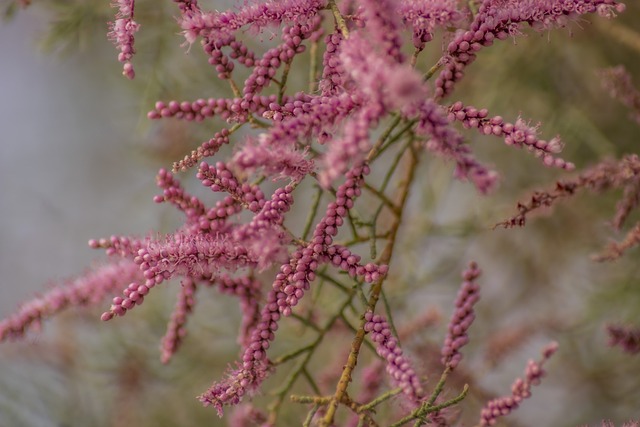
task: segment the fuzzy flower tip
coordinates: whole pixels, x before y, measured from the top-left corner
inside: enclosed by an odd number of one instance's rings
[[[230,371],[227,378],[219,383],[215,383],[210,389],[199,397],[204,406],[211,405],[215,407],[219,416],[223,417],[223,405],[238,405],[246,393],[254,391],[265,376],[267,371],[266,366],[262,366],[264,368],[254,371],[240,368],[235,370]]]
[[[413,35],[412,39],[414,47],[419,50],[423,50],[426,44],[433,39],[434,29],[438,27],[455,26],[464,16],[462,12],[458,10],[458,2],[455,0],[439,0],[431,1],[409,0],[400,0],[399,11],[405,24],[410,26],[413,31]]]
[[[564,27],[572,19],[580,15],[591,13],[595,13],[608,18],[625,9],[624,5],[614,0],[530,0],[526,1],[500,0],[488,0],[482,2],[474,19],[467,31],[460,31],[450,43],[447,48],[450,60],[445,64],[439,76],[435,82],[436,88],[435,93],[437,97],[441,98],[450,94],[457,82],[463,78],[465,68],[476,59],[478,51],[493,44],[497,40],[505,40],[522,34],[521,27],[525,23],[537,30],[546,30],[553,27]]]
[[[180,22],[187,43],[193,44],[198,36],[207,37],[211,39],[224,39],[227,35],[245,27],[256,33],[271,25],[276,25],[296,23],[307,23],[317,14],[319,10],[325,7],[327,2],[323,0],[278,0],[280,1],[249,2],[237,12],[231,10],[223,12],[206,12],[185,14]]]
[[[488,109],[477,109],[471,106],[464,106],[459,100],[449,108],[448,120],[453,121],[460,121],[465,128],[475,128],[485,135],[491,135],[503,138],[506,145],[521,148],[525,147],[535,155],[540,158],[545,166],[569,170],[573,170],[575,165],[553,155],[562,151],[563,145],[558,136],[548,141],[537,137],[537,126],[529,126],[523,119],[518,118],[515,123],[505,122],[501,116],[488,117]]]
[[[424,393],[418,377],[409,360],[403,355],[403,351],[399,346],[398,341],[392,334],[390,327],[384,316],[380,315],[375,315],[371,312],[367,312],[365,315],[366,322],[364,327],[365,331],[371,334],[371,339],[375,344],[377,353],[387,361],[387,371],[396,385],[402,388],[404,393],[414,402],[418,402]]]
[[[271,291],[267,296],[267,300],[262,310],[260,319],[253,330],[243,353],[242,360],[236,369],[229,372],[226,378],[219,382],[214,383],[208,390],[199,397],[200,401],[206,406],[213,405],[217,410],[220,417],[223,413],[223,407],[227,405],[235,405],[241,402],[243,396],[256,390],[269,373],[270,365],[265,351],[270,347],[270,343],[275,339],[275,333],[278,328],[278,322],[281,317],[276,300],[279,292]]]
[[[629,108],[631,118],[640,124],[640,92],[634,85],[630,74],[623,65],[614,67],[603,70],[600,73],[604,89],[608,91],[611,97],[619,101]]]
[[[475,280],[480,276],[481,272],[476,263],[472,262],[463,274],[464,281],[458,293],[455,303],[456,308],[452,316],[448,329],[448,333],[441,352],[442,356],[442,363],[452,369],[456,367],[462,358],[460,351],[461,348],[468,343],[469,339],[467,335],[467,331],[476,317],[473,308],[474,304],[479,300],[479,287]]]
[[[117,8],[116,20],[109,24],[108,38],[112,41],[120,51],[117,59],[123,64],[123,74],[131,80],[136,76],[132,65],[130,61],[135,53],[134,44],[134,35],[139,29],[139,24],[133,20],[135,3],[134,0],[118,0],[111,5]]]
[[[53,288],[46,293],[24,304],[17,312],[0,322],[0,342],[10,338],[15,339],[23,337],[29,329],[39,326],[42,321],[72,306],[93,306],[98,304],[110,294],[120,291],[130,281],[139,278],[141,274],[136,264],[128,260],[123,260],[118,263],[110,264],[97,268],[83,276],[59,286]]]
[[[470,181],[480,193],[487,194],[496,187],[498,180],[498,174],[494,171],[489,169],[475,159],[469,146],[463,142],[462,136],[451,127],[449,119],[443,112],[438,104],[431,99],[427,99],[417,106],[406,106],[402,112],[405,117],[418,120],[416,128],[416,134],[427,139],[425,146],[428,150],[443,157],[455,161],[454,175],[457,179]]]

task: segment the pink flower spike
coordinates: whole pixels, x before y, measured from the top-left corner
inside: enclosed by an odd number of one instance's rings
[[[363,18],[366,23],[365,29],[367,36],[372,38],[373,44],[381,47],[383,54],[387,57],[398,63],[404,62],[404,56],[401,51],[402,45],[402,39],[400,35],[401,22],[398,13],[398,2],[394,0],[359,0],[361,7]]]
[[[617,100],[630,109],[630,117],[640,125],[640,90],[634,85],[630,74],[623,65],[617,66],[603,70],[599,73],[602,80],[602,85],[609,93],[611,97]]]
[[[515,38],[523,34],[523,26],[527,24],[539,32],[554,27],[565,27],[570,19],[575,19],[580,15],[597,12],[601,16],[609,17],[614,16],[615,12],[624,9],[619,2],[612,0],[569,0],[559,1],[541,0],[519,1],[506,1],[484,0],[480,5],[472,23],[466,31],[459,31],[447,47],[448,59],[436,81],[436,95],[441,98],[448,95],[452,92],[456,82],[464,78],[464,69],[476,59],[476,53],[485,47],[491,46],[495,40],[505,40],[511,37]]]
[[[548,141],[540,139],[538,135],[538,126],[530,126],[523,119],[518,118],[515,123],[505,122],[501,116],[489,117],[486,109],[479,110],[472,106],[465,106],[459,101],[449,107],[449,113],[448,117],[450,121],[460,121],[465,128],[475,128],[485,135],[492,135],[502,137],[506,145],[521,148],[526,148],[540,158],[545,166],[569,170],[574,168],[573,164],[553,156],[563,150],[563,144],[558,136]]]
[[[609,336],[609,345],[619,347],[624,352],[630,354],[636,354],[640,353],[640,328],[636,327],[617,325],[609,325],[607,328],[607,332]]]
[[[475,303],[479,300],[479,287],[475,281],[480,276],[481,272],[476,263],[472,261],[467,269],[462,274],[464,281],[458,293],[455,303],[456,310],[454,312],[448,327],[448,333],[441,351],[442,357],[442,363],[452,369],[456,367],[462,358],[460,348],[465,345],[468,341],[467,331],[475,318],[473,307]]]
[[[111,294],[119,292],[132,280],[139,279],[141,275],[137,265],[129,260],[124,260],[98,267],[82,276],[55,287],[46,293],[27,302],[15,313],[0,322],[0,342],[5,340],[22,338],[28,330],[39,326],[42,321],[59,313],[69,307],[78,306],[90,307],[100,303]],[[108,320],[113,317],[110,313],[102,316],[102,320]]]
[[[464,13],[458,9],[458,2],[455,0],[440,0],[428,1],[400,0],[399,11],[405,24],[412,28],[413,32],[413,44],[416,49],[423,50],[426,44],[433,39],[434,30],[438,27],[443,28],[449,26],[455,26],[464,18]]]
[[[130,61],[135,53],[134,44],[134,35],[139,29],[140,25],[133,20],[135,3],[134,0],[118,0],[112,6],[118,8],[116,15],[117,19],[109,24],[108,38],[112,41],[120,51],[118,56],[118,60],[123,63],[123,75],[132,80],[136,76]]]
[[[219,416],[223,416],[223,406],[228,405],[237,405],[245,395],[256,391],[268,374],[270,369],[270,363],[266,356],[266,351],[275,337],[275,333],[278,328],[278,322],[281,316],[276,302],[278,295],[277,291],[271,290],[267,296],[267,300],[261,312],[261,318],[253,330],[247,345],[244,350],[241,362],[237,364],[237,369],[229,371],[226,378],[219,382],[214,383],[206,392],[199,396],[199,400],[206,406],[213,405],[217,410]]]
[[[186,324],[188,315],[192,312],[195,305],[195,299],[196,283],[192,278],[187,278],[182,280],[177,302],[168,325],[166,333],[161,342],[161,360],[164,364],[168,363],[173,355],[181,344],[186,334],[185,324]]]
[[[368,175],[370,170],[367,164],[361,164],[354,167],[347,173],[345,182],[340,185],[336,192],[336,201],[329,204],[323,217],[315,228],[312,239],[307,246],[296,250],[292,255],[289,262],[282,265],[272,286],[274,290],[279,291],[277,303],[283,315],[288,316],[310,286],[321,263],[330,261],[349,273],[352,277],[356,275],[365,276],[367,272],[365,267],[358,265],[359,259],[349,257],[353,254],[347,249],[333,244],[334,238],[338,231],[338,227],[343,224],[348,210],[352,208],[355,200],[361,193],[360,188],[364,181],[364,176]],[[379,266],[378,277],[386,272],[386,266]],[[368,278],[373,279],[374,270],[372,268]]]
[[[498,180],[498,174],[485,166],[475,159],[469,146],[463,142],[461,135],[451,127],[449,118],[444,114],[439,105],[431,99],[427,99],[417,106],[409,106],[403,109],[403,115],[408,118],[415,118],[419,120],[415,130],[417,135],[427,139],[425,146],[428,150],[454,161],[456,165],[454,175],[457,179],[471,181],[480,193],[487,194],[496,187]]]
[[[390,327],[385,317],[381,315],[374,315],[371,311],[364,314],[366,322],[363,329],[370,334],[371,338],[375,345],[377,354],[387,360],[387,372],[391,378],[392,382],[403,389],[403,391],[414,403],[418,403],[424,394],[420,381],[412,366],[411,362],[403,355],[403,351],[398,345],[398,340],[392,335]]]
[[[501,397],[488,401],[481,411],[480,418],[480,427],[492,426],[496,423],[498,418],[508,415],[514,410],[518,408],[520,403],[525,399],[531,396],[531,387],[540,383],[541,379],[547,372],[542,368],[546,361],[558,350],[558,343],[552,342],[542,350],[542,358],[538,361],[529,360],[525,372],[525,379],[517,378],[514,382],[511,389],[513,393],[509,396]]]

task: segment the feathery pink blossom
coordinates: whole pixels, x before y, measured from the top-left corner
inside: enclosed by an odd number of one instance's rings
[[[464,13],[458,9],[458,2],[455,0],[434,0],[430,1],[418,0],[400,0],[399,11],[404,23],[412,28],[413,35],[412,39],[414,47],[419,50],[423,50],[427,42],[433,40],[433,33],[436,28],[441,27],[453,26],[463,19]]]
[[[437,97],[444,97],[451,93],[456,82],[464,76],[464,69],[476,59],[477,52],[484,47],[491,46],[495,40],[505,40],[511,36],[515,37],[521,34],[520,28],[522,24],[528,24],[537,30],[565,26],[572,17],[589,13],[597,13],[605,17],[611,17],[615,10],[624,10],[624,5],[614,0],[484,0],[480,6],[469,29],[459,31],[447,47],[448,60],[435,82],[436,88],[435,93]]]
[[[630,109],[630,117],[640,125],[640,92],[633,84],[631,76],[624,66],[620,65],[618,66],[609,68],[601,71],[600,74],[602,86],[608,91],[611,97],[617,100]]]
[[[344,124],[342,134],[333,138],[328,145],[327,152],[323,160],[325,166],[320,175],[320,182],[326,188],[339,176],[345,173],[349,165],[361,162],[372,145],[369,138],[369,130],[377,126],[381,118],[393,110],[397,110],[406,105],[415,104],[427,96],[427,91],[420,76],[408,65],[397,63],[399,58],[393,58],[389,52],[376,52],[375,45],[363,35],[357,33],[342,41],[339,58],[342,65],[348,73],[350,80],[345,83],[349,92],[356,94],[362,105]]]
[[[278,322],[281,316],[276,301],[278,297],[278,292],[273,290],[268,293],[266,302],[262,310],[260,319],[252,332],[247,345],[244,350],[241,363],[237,365],[236,369],[230,369],[223,380],[215,383],[204,393],[198,398],[205,406],[212,405],[217,409],[219,416],[222,416],[224,405],[237,405],[246,394],[255,392],[269,373],[270,367],[266,352],[275,337],[275,332],[278,328]]]
[[[485,108],[479,110],[471,106],[464,106],[459,100],[450,107],[448,116],[450,121],[456,120],[462,122],[465,128],[477,128],[482,134],[500,136],[504,138],[505,144],[520,147],[525,147],[541,158],[546,166],[570,170],[574,169],[575,165],[555,156],[563,147],[559,137],[554,138],[548,141],[537,138],[537,127],[532,127],[528,125],[519,117],[515,123],[505,122],[501,116],[488,117],[488,112]]]
[[[57,314],[70,307],[91,307],[103,302],[103,300],[111,294],[119,292],[133,280],[141,279],[141,273],[136,264],[129,260],[122,261],[97,267],[83,275],[53,288],[47,292],[23,304],[18,311],[0,322],[0,342],[9,339],[16,339],[24,336],[28,330],[39,327],[42,321]]]
[[[270,147],[261,142],[261,137],[257,141],[253,140],[247,141],[244,145],[242,150],[237,152],[232,160],[232,164],[239,167],[248,172],[252,172],[259,170],[267,176],[278,178],[289,178],[296,182],[298,182],[311,173],[315,168],[313,160],[309,159],[306,151],[297,150],[280,145]]]
[[[418,136],[428,138],[425,145],[428,150],[455,162],[454,178],[471,181],[480,193],[485,194],[496,188],[498,180],[498,174],[481,164],[473,155],[469,146],[463,142],[461,135],[452,128],[447,117],[438,104],[430,99],[425,99],[419,106],[409,106],[403,109],[402,114],[408,118],[414,118],[418,120],[415,131]]]
[[[116,15],[117,19],[109,24],[110,30],[108,34],[109,40],[110,38],[120,51],[118,58],[119,62],[123,62],[123,74],[130,79],[134,79],[135,73],[132,64],[130,62],[135,52],[134,45],[134,34],[138,31],[140,26],[134,19],[135,0],[117,0],[112,6],[118,8]]]
[[[621,427],[640,427],[640,421],[638,420],[628,420],[621,425]],[[603,420],[601,424],[601,427],[616,427],[614,423],[612,421],[608,420]]]
[[[398,63],[404,62],[404,56],[402,52],[402,39],[400,34],[401,22],[400,16],[398,13],[397,1],[393,0],[358,0],[361,17],[366,23],[364,31],[371,40],[373,45],[380,47],[384,56],[389,58]]]
[[[257,33],[270,25],[295,24],[304,24],[309,22],[320,10],[326,6],[326,0],[286,0],[276,1],[270,0],[265,2],[249,4],[236,12],[230,10],[225,12],[203,12],[184,15],[180,22],[186,41],[191,44],[195,41],[198,36],[202,36],[212,40],[225,37],[246,26]]]

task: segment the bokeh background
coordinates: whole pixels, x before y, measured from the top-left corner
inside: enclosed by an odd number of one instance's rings
[[[400,326],[430,309],[441,313],[442,322],[415,332],[407,343],[416,362],[428,373],[437,359],[433,352],[442,340],[462,269],[472,259],[485,271],[481,279],[482,295],[459,377],[478,391],[461,405],[460,422],[471,426],[484,399],[509,393],[511,382],[549,340],[558,340],[561,350],[548,366],[549,374],[518,411],[503,422],[510,426],[556,426],[599,425],[603,417],[618,422],[640,416],[640,359],[607,347],[604,326],[610,322],[640,323],[640,267],[637,249],[611,264],[596,264],[589,259],[611,239],[620,239],[608,224],[621,193],[581,194],[529,222],[525,229],[493,230],[494,224],[514,214],[517,200],[524,201],[533,189],[550,188],[562,173],[546,169],[526,152],[504,146],[502,141],[463,131],[481,159],[494,166],[503,176],[498,192],[482,198],[468,184],[451,181],[451,165],[430,158],[421,166],[386,293]],[[85,244],[91,238],[174,230],[179,218],[169,206],[153,204],[155,174],[220,129],[223,123],[147,122],[146,113],[156,100],[219,96],[229,90],[220,85],[196,45],[186,54],[176,26],[174,5],[140,0],[136,15],[142,26],[137,39],[136,80],[122,78],[116,52],[105,36],[112,11],[106,1],[42,1],[0,23],[0,130],[0,318],[9,315],[20,302],[62,280],[80,274],[102,257]],[[158,345],[173,306],[176,283],[171,283],[128,317],[105,324],[98,320],[101,309],[66,312],[21,342],[0,344],[0,426],[63,426],[228,425],[194,399],[237,358],[236,335],[239,319],[236,301],[208,290],[201,292],[184,346],[168,367],[160,365]],[[623,63],[640,88],[640,31],[636,30],[640,7],[631,1],[626,12],[614,20],[588,16],[563,29],[528,35],[499,43],[481,53],[452,97],[513,121],[519,116],[538,123],[545,138],[560,134],[566,144],[563,155],[581,168],[602,159],[639,151],[640,126],[629,119],[627,110],[604,91],[596,71]],[[317,354],[318,376],[327,360],[345,358],[336,348],[348,346],[350,334],[336,335],[335,344]],[[284,324],[277,350],[284,351],[306,336],[296,324]],[[440,56],[440,35],[420,58],[419,66],[427,68]],[[281,425],[297,425],[301,413],[293,409],[285,414]],[[286,374],[286,368],[266,384],[275,388]],[[193,172],[180,176],[194,189]],[[229,5],[209,2],[220,10]]]

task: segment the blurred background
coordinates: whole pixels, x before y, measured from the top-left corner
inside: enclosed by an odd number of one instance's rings
[[[481,160],[494,166],[503,176],[498,192],[482,198],[468,184],[451,181],[451,165],[428,158],[420,168],[386,293],[400,326],[429,311],[440,312],[441,322],[413,333],[406,344],[423,372],[432,374],[459,282],[459,274],[471,259],[482,267],[482,296],[458,377],[477,391],[461,405],[460,422],[471,426],[485,399],[509,393],[512,381],[550,339],[560,342],[560,353],[548,364],[549,376],[502,426],[599,426],[602,418],[618,423],[640,415],[640,359],[607,347],[604,325],[612,321],[640,325],[640,265],[636,249],[614,263],[596,264],[588,258],[612,239],[622,239],[608,226],[621,191],[597,195],[584,193],[560,203],[549,215],[535,216],[524,229],[493,230],[493,225],[515,214],[517,201],[525,201],[533,189],[551,188],[563,174],[546,168],[526,152],[504,146],[503,141],[463,131]],[[228,88],[221,86],[196,44],[186,55],[175,22],[175,4],[137,1],[136,18],[143,25],[136,38],[135,81],[122,77],[116,50],[106,38],[106,22],[114,18],[107,1],[55,1],[37,3],[25,10],[5,10],[13,15],[0,23],[0,98],[0,163],[0,319],[10,315],[22,301],[56,283],[81,273],[102,257],[86,245],[90,238],[174,230],[180,217],[171,207],[152,203],[157,169],[170,165],[225,125],[216,119],[197,124],[174,121],[148,122],[145,115],[156,100],[227,96]],[[240,319],[234,299],[202,289],[184,346],[167,367],[160,364],[158,346],[173,306],[176,282],[162,288],[136,312],[106,325],[98,320],[102,310],[72,310],[44,324],[43,333],[33,333],[21,342],[0,344],[0,426],[59,426],[232,425],[195,400],[237,357],[236,334]],[[542,124],[539,131],[547,139],[559,134],[566,145],[562,156],[583,168],[602,159],[639,151],[640,126],[628,118],[628,110],[605,92],[596,71],[623,63],[640,88],[640,32],[636,28],[640,6],[630,2],[626,12],[613,21],[590,15],[560,30],[526,35],[483,50],[452,97],[514,122],[518,116]],[[284,324],[275,354],[291,349],[307,333],[295,324]],[[441,54],[440,34],[422,55],[418,65],[427,70]],[[327,360],[341,361],[345,356],[323,348],[315,358],[319,376]],[[294,410],[285,413],[280,425],[297,425],[302,415]],[[265,385],[274,388],[286,375],[285,368]],[[347,349],[351,334],[347,332],[334,338]],[[180,175],[195,190],[194,172]],[[623,232],[640,218],[636,213]],[[218,2],[210,6],[223,9],[229,6]],[[270,401],[266,393],[256,401]]]

